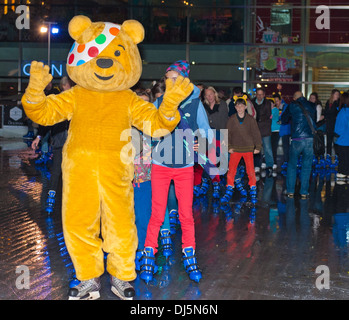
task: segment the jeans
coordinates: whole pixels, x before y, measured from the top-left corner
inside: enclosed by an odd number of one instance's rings
[[[302,155],[302,164],[300,182],[301,182],[300,195],[307,195],[309,188],[309,181],[311,173],[312,168],[313,154],[313,138],[307,138],[299,141],[292,140],[290,148],[289,160],[288,165],[287,171],[286,186],[288,193],[294,193],[297,176],[297,162],[300,155]]]
[[[263,152],[265,157],[265,160],[267,168],[271,168],[273,166],[274,162],[272,148],[271,140],[271,136],[264,136],[266,137],[262,137]],[[254,159],[255,165],[255,167],[260,167],[261,163],[261,156],[260,154],[256,154]]]

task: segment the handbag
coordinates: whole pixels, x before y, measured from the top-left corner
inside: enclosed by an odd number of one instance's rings
[[[303,113],[305,116],[313,135],[313,147],[314,155],[318,157],[319,156],[324,155],[325,151],[324,133],[323,132],[319,130],[315,130],[315,129],[312,123],[309,113],[301,103],[297,101],[295,101],[301,108]]]

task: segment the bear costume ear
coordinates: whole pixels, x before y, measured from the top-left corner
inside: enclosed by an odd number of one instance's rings
[[[68,27],[68,31],[71,37],[75,40],[77,40],[87,28],[91,26],[92,22],[91,21],[88,17],[81,15],[77,15],[79,16],[75,16],[69,23]]]
[[[141,23],[135,20],[128,20],[124,21],[121,27],[121,29],[125,31],[131,38],[135,44],[137,44],[143,41],[145,32],[144,29],[144,28]]]

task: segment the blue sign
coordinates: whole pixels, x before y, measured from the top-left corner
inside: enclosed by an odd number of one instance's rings
[[[67,75],[66,70],[66,62],[60,61],[53,61],[51,62],[50,71],[53,77],[62,77],[65,75]],[[24,75],[29,76],[30,74],[30,69],[31,61],[24,61],[22,65],[22,71]],[[47,61],[40,61],[42,62],[47,65]]]

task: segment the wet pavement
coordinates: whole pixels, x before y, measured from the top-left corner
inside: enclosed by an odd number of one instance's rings
[[[181,261],[181,230],[173,237],[175,253],[167,262],[160,253],[156,258],[160,269],[152,282],[147,285],[139,279],[134,281],[137,300],[173,300],[298,299],[348,299],[349,295],[349,209],[349,184],[336,182],[335,172],[314,169],[310,187],[310,199],[286,198],[283,194],[285,187],[285,176],[280,172],[274,177],[260,177],[258,184],[258,202],[254,205],[235,194],[229,206],[221,207],[213,200],[210,191],[207,196],[195,199],[193,209],[196,226],[197,256],[204,277],[198,284],[189,280]],[[35,155],[21,139],[0,139],[0,299],[23,300],[66,300],[69,282],[74,276],[74,269],[65,246],[60,215],[61,197],[59,192],[54,214],[48,216],[44,209],[51,166],[34,166]],[[110,290],[109,279],[106,273],[102,277],[101,300],[118,300]]]

